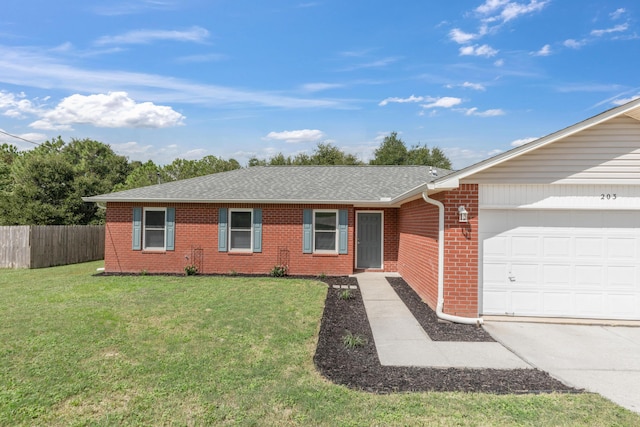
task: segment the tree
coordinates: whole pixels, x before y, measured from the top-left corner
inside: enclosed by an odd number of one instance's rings
[[[373,165],[403,165],[407,163],[408,153],[405,143],[397,137],[397,132],[393,132],[384,138],[380,146],[374,151],[374,158],[369,163]]]
[[[281,152],[267,160],[254,157],[249,160],[248,167],[257,166],[287,166],[294,165],[298,166],[305,165],[362,165],[361,161],[351,154],[346,154],[337,147],[329,143],[318,143],[311,156],[305,153],[299,153],[293,157],[289,156],[285,157]]]
[[[167,181],[167,177],[163,176],[163,172],[160,167],[155,164],[151,159],[145,163],[135,162],[137,163],[132,163],[133,168],[126,178],[125,182],[119,184],[114,187],[113,191],[120,191],[152,185]]]
[[[15,157],[11,165],[11,177],[9,186],[0,202],[0,224],[11,225],[45,225],[86,224],[102,222],[104,213],[93,204],[84,203],[80,197],[110,192],[115,185],[124,181],[129,171],[127,159],[114,153],[108,145],[92,140],[74,140],[68,145],[60,137],[44,143],[30,151],[26,151]]]
[[[369,163],[373,165],[423,165],[432,166],[445,169],[451,169],[451,163],[442,150],[436,147],[430,150],[426,145],[415,145],[408,149],[403,141],[397,136],[397,132],[392,132],[390,135],[386,136],[381,144],[374,152],[374,157]]]

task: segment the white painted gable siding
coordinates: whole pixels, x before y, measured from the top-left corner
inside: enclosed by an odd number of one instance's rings
[[[518,183],[543,184],[640,184],[640,121],[628,116],[620,116],[544,147],[540,148],[478,173],[464,179],[464,183]]]

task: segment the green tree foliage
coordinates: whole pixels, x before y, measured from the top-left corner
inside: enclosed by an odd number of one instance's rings
[[[210,155],[198,160],[175,159],[171,164],[163,166],[156,165],[151,159],[145,163],[136,162],[132,162],[130,166],[132,170],[127,177],[125,182],[115,187],[113,191],[119,191],[190,178],[237,169],[241,167],[239,163],[234,159],[226,160]]]
[[[0,147],[0,197],[5,197],[4,192],[10,191],[12,183],[11,174],[11,166],[19,154],[17,147],[9,144],[2,144]]]
[[[402,140],[398,138],[396,132],[392,132],[389,136],[386,136],[380,146],[374,151],[374,157],[369,163],[373,165],[403,165],[407,164],[408,152],[406,145]]]
[[[248,167],[257,166],[287,166],[294,165],[298,166],[305,165],[362,165],[363,163],[351,154],[346,154],[337,147],[329,143],[318,143],[312,154],[300,153],[293,157],[289,156],[285,157],[281,152],[267,160],[254,157],[249,160]]]
[[[93,140],[73,140],[68,145],[60,138],[45,143],[30,151],[26,151],[13,157],[10,171],[11,177],[10,182],[0,203],[0,225],[43,225],[86,224],[102,222],[104,213],[99,211],[95,205],[82,202],[81,197],[110,192],[116,184],[124,181],[129,171],[128,162],[125,157],[116,155],[109,146]]]
[[[451,163],[442,150],[436,147],[430,149],[425,145],[416,145],[408,149],[403,141],[398,137],[396,132],[392,132],[390,135],[386,136],[381,144],[374,152],[374,157],[369,163],[373,165],[426,165],[444,169],[451,169]]]

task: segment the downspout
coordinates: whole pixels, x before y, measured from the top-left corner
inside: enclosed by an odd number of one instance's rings
[[[438,213],[439,217],[438,224],[439,229],[438,234],[438,291],[436,311],[437,317],[444,320],[462,324],[479,325],[483,324],[483,318],[469,318],[447,314],[443,312],[444,300],[444,219],[445,215],[444,208],[444,204],[437,200],[430,199],[426,191],[422,193],[423,200],[428,203],[438,207]]]

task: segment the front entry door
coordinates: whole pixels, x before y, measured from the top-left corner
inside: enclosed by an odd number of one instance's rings
[[[360,269],[378,269],[382,268],[382,212],[357,212],[357,256],[356,267]]]

